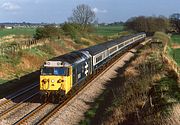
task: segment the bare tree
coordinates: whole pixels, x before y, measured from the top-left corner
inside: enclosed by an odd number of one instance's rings
[[[72,16],[68,19],[69,21],[70,22],[79,24],[83,26],[83,29],[86,29],[87,25],[92,23],[95,19],[95,12],[91,10],[91,7],[87,5],[83,4],[79,5],[73,10],[73,12]]]
[[[170,20],[171,24],[175,31],[176,32],[180,33],[180,13],[175,13],[170,16]]]

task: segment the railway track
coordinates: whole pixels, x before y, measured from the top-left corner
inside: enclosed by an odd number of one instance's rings
[[[23,117],[13,124],[14,125],[19,125],[24,123],[28,121],[27,120],[36,115],[37,113],[48,105],[48,103],[43,103],[45,104],[42,104],[33,110],[31,111]],[[32,122],[32,121],[31,120],[31,122]]]
[[[21,109],[26,106],[29,102],[31,102],[36,98],[34,97],[38,97],[39,93],[38,90],[38,86],[40,86],[36,83],[37,84],[32,84],[24,88],[9,96],[5,97],[6,98],[8,99],[3,101],[0,104],[0,119],[5,119],[15,112],[19,111]]]
[[[38,125],[46,123],[51,117],[63,107],[73,98],[80,92],[91,82],[95,79],[107,72],[110,68],[125,56],[127,54],[124,54],[120,56],[116,59],[113,59],[113,60],[107,68],[102,68],[96,76],[94,76],[89,80],[83,86],[79,87],[79,89],[71,95],[70,95],[60,103],[58,104],[56,104],[44,103],[40,105],[34,109],[30,111],[25,115],[15,122],[14,121],[14,125],[27,124],[34,124]],[[16,98],[17,94],[16,96],[13,97],[13,99]],[[4,105],[8,103],[2,103]],[[14,108],[10,109],[8,110],[14,110],[12,109]],[[26,93],[27,91],[26,92],[22,92],[22,93]],[[17,95],[22,95],[23,94],[19,94]],[[1,119],[1,115],[0,113],[0,117]],[[31,90],[33,89],[28,89]],[[21,105],[20,103],[19,105]],[[8,111],[7,112],[8,114]],[[6,112],[5,113],[6,115]]]
[[[48,112],[42,113],[45,114],[42,118],[42,114],[41,116],[37,116],[38,112],[39,112],[46,109],[48,105],[48,103],[45,103],[41,105],[32,111],[30,112],[26,115],[16,122],[15,121],[14,125],[26,124],[30,122],[27,121],[30,121],[29,119],[31,119],[31,122],[32,123],[37,125],[41,125],[46,123],[48,120],[49,119],[57,112],[63,107],[73,98],[80,92],[91,82],[95,79],[107,72],[110,68],[125,56],[127,54],[123,54],[125,55],[121,55],[118,59],[112,61],[110,65],[106,68],[105,67],[100,70],[102,71],[99,71],[98,75],[97,75],[93,77],[87,82],[82,86],[74,93],[68,97],[69,98],[64,99],[64,101],[58,104],[56,104],[53,106],[51,108]],[[34,118],[34,119],[31,117],[33,117],[36,116],[37,118],[38,119]],[[32,120],[33,119],[33,122]]]
[[[36,95],[37,95],[38,91],[38,89],[37,85],[36,85],[32,87],[27,90],[21,92],[16,95],[15,95],[11,98],[2,102],[0,105],[0,118],[4,112],[11,111],[8,109],[12,109],[12,107],[19,107],[20,103],[21,105],[22,103],[27,101],[30,100],[30,96],[31,98]]]
[[[0,113],[0,117],[1,119],[5,118],[8,114],[12,114],[10,113],[14,111],[14,110],[18,110],[18,107],[25,105],[24,102],[29,101],[29,102],[35,98],[39,93],[40,92],[37,92],[35,93],[21,101],[22,102],[17,103],[14,105],[8,108]]]
[[[14,100],[18,98],[24,94],[38,87],[40,85],[36,83],[37,84],[33,84],[26,87],[13,94],[4,98],[8,99],[3,101],[0,103],[0,109],[4,107],[4,106],[9,104],[10,103]]]

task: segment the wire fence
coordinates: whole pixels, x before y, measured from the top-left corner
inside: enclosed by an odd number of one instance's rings
[[[41,46],[49,42],[49,40],[47,39],[43,39],[39,40],[33,40],[23,41],[18,43],[14,45],[11,45],[6,47],[0,48],[0,55],[4,55],[8,53],[8,54],[17,52],[21,50],[27,49],[37,46]]]

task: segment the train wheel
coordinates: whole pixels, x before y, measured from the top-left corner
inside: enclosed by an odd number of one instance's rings
[[[55,95],[53,94],[51,100],[53,104],[55,101]]]
[[[47,94],[43,95],[41,95],[40,98],[43,103],[47,102],[48,98]]]

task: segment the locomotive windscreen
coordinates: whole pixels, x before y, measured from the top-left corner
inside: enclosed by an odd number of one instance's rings
[[[66,67],[45,67],[41,69],[41,75],[55,75],[64,76],[68,76],[69,74],[69,69]]]

